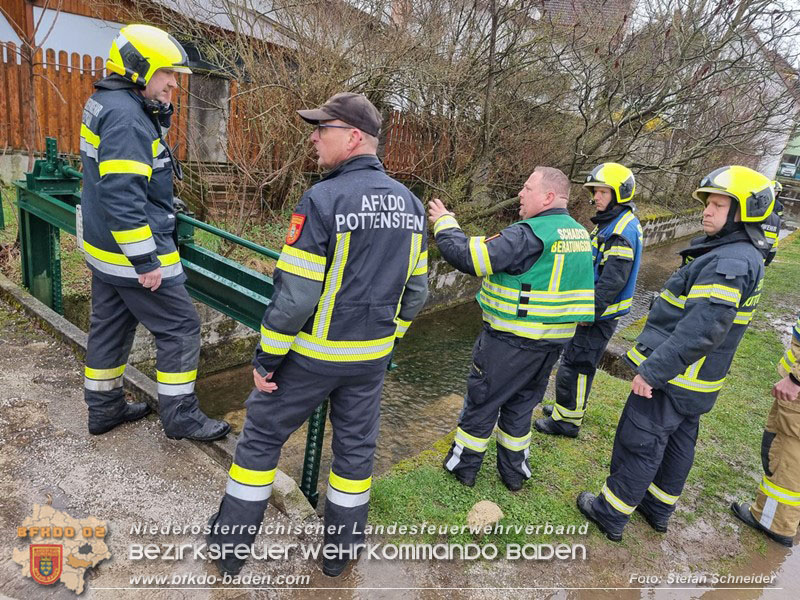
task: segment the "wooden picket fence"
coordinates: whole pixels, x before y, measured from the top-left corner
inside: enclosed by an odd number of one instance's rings
[[[449,142],[448,134],[444,127],[437,127],[435,120],[411,116],[395,110],[390,113],[383,126],[386,133],[383,161],[388,171],[396,176],[409,179],[416,176],[429,180],[440,180],[444,174]]]
[[[416,176],[430,180],[441,178],[444,172],[449,142],[449,138],[445,127],[437,127],[435,120],[425,120],[394,110],[384,119],[383,128],[385,135],[382,158],[387,171],[393,175],[411,180]],[[254,132],[239,95],[240,87],[237,81],[232,81],[230,90],[231,98],[227,131],[229,156],[252,160],[259,156],[262,164],[268,163],[272,171],[278,171],[287,159],[288,150],[282,139],[270,140],[260,140]],[[313,171],[317,168],[309,146],[309,152],[304,163],[304,170]],[[265,143],[270,149],[270,156],[259,155]]]
[[[31,66],[21,58],[20,49],[12,42],[0,43],[0,151],[44,152],[45,137],[57,137],[60,151],[77,155],[79,150],[82,107],[94,91],[93,83],[106,74],[103,58],[49,49],[34,55],[31,80]],[[179,140],[178,157],[185,160],[187,154],[186,133],[188,122],[188,108],[187,75],[182,75],[175,101],[177,110],[173,120],[168,142],[173,145]],[[35,105],[36,129],[31,133],[31,86]]]
[[[11,42],[0,43],[0,153],[18,151],[40,153],[44,151],[45,137],[57,137],[61,152],[77,155],[79,151],[81,112],[86,100],[94,92],[93,83],[106,74],[103,58],[48,49],[35,55],[32,68],[21,56],[20,48]],[[384,122],[385,138],[383,161],[388,171],[394,175],[406,178],[419,177],[438,180],[443,174],[448,142],[447,130],[433,127],[431,123],[393,110]],[[259,146],[264,143],[250,136],[246,118],[236,101],[237,81],[231,84],[232,99],[228,127],[228,142],[229,156],[254,158],[264,149]],[[174,99],[176,109],[168,139],[171,146],[178,142],[178,158],[187,160],[187,135],[190,113],[187,75],[181,75],[180,87]],[[269,168],[275,171],[280,170],[284,157],[280,139],[270,145]],[[31,132],[31,86],[35,105],[36,127]],[[314,171],[314,159],[309,155],[304,167]]]

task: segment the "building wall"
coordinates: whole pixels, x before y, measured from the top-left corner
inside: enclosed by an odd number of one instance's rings
[[[33,6],[34,23],[42,19],[36,38],[36,43],[58,51],[63,50],[69,53],[87,54],[93,56],[107,56],[110,46],[123,24],[91,17],[60,12],[50,9],[44,10],[39,7]],[[43,35],[49,31],[45,40]]]

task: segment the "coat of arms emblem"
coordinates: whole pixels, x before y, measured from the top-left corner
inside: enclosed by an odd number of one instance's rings
[[[55,583],[59,579],[62,572],[62,561],[63,549],[62,545],[31,544],[30,549],[30,569],[32,578],[37,582],[44,585],[49,585]]]

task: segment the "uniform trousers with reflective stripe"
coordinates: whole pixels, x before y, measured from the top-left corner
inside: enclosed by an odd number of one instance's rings
[[[351,544],[363,543],[369,504],[369,489],[379,425],[381,391],[386,371],[385,366],[357,375],[323,375],[308,371],[291,350],[272,377],[279,389],[272,393],[263,393],[254,388],[246,402],[246,419],[236,447],[233,468],[215,525],[257,525],[261,523],[271,492],[271,485],[254,485],[273,481],[274,471],[268,479],[257,481],[258,473],[270,472],[277,467],[282,447],[290,435],[302,425],[325,398],[329,398],[333,458],[325,508],[325,544],[336,544],[346,551]],[[238,535],[214,535],[211,543],[252,544],[256,535],[245,534]],[[239,471],[255,477],[251,480],[238,476]]]
[[[751,508],[751,513],[762,525],[777,534],[792,537],[796,534],[800,518],[800,403],[775,400],[769,415],[762,440],[762,462],[764,474],[755,504]]]
[[[527,480],[531,475],[528,459],[529,453],[532,411],[544,396],[549,376],[563,346],[559,343],[541,342],[541,350],[513,346],[483,329],[475,342],[472,357],[473,361],[467,381],[467,392],[459,419],[457,435],[445,459],[445,467],[463,479],[473,479],[481,466],[489,439],[496,425],[498,429],[497,438],[497,467],[504,480],[514,482]]]
[[[573,338],[565,345],[556,377],[556,404],[559,411],[555,411],[552,418],[581,426],[593,380],[597,367],[614,332],[618,323],[618,319],[608,319],[594,322],[588,325],[579,325]]]
[[[685,415],[677,412],[666,391],[654,389],[650,399],[631,393],[619,421],[613,447],[609,478],[592,506],[598,517],[611,533],[621,533],[635,507],[640,504],[658,522],[666,523],[675,508],[675,503],[680,495],[693,463],[698,432],[700,415]]]
[[[192,434],[201,427],[207,417],[200,411],[194,391],[194,384],[200,349],[200,323],[198,315],[184,286],[160,287],[154,292],[142,287],[113,286],[93,275],[91,309],[86,358],[85,398],[91,415],[112,417],[123,408],[124,398],[122,375],[134,339],[136,327],[139,322],[155,336],[157,355],[159,413],[166,435],[179,436]]]

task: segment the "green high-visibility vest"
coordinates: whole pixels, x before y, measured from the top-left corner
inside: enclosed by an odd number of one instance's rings
[[[527,272],[516,276],[503,272],[486,276],[476,298],[483,311],[483,318],[495,329],[534,339],[570,339],[575,331],[577,321],[594,321],[594,272],[590,238],[586,229],[568,215],[557,214],[531,218],[519,222],[530,227],[543,244],[543,253]]]

